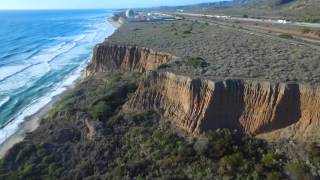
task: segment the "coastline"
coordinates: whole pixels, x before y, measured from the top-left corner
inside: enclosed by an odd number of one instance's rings
[[[124,24],[118,21],[113,20],[110,16],[110,18],[108,18],[108,22],[116,29],[120,28],[120,27]]]
[[[0,145],[0,159],[2,159],[11,148],[16,144],[23,141],[26,135],[34,131],[39,127],[40,123],[40,121],[48,115],[48,113],[56,103],[60,101],[70,90],[74,89],[74,87],[84,79],[86,75],[86,67],[81,71],[81,75],[69,86],[65,88],[67,89],[55,96],[51,99],[51,101],[34,114],[24,119],[23,123],[21,123],[19,129],[12,135],[1,144]],[[108,22],[115,28],[115,32],[122,24],[118,22],[108,19]]]
[[[21,123],[19,129],[11,136],[7,139],[1,144],[0,145],[0,159],[2,159],[11,148],[16,144],[23,141],[26,135],[34,131],[39,127],[40,123],[40,121],[44,118],[46,118],[49,112],[54,106],[57,102],[58,102],[71,90],[80,82],[84,79],[85,75],[85,70],[83,70],[80,77],[72,84],[59,94],[53,97],[51,101],[34,114],[30,116],[25,118],[23,123]]]

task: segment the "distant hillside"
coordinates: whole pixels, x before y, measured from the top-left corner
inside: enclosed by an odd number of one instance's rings
[[[293,16],[305,21],[314,22],[320,22],[320,1],[318,0],[295,0],[290,3],[289,3],[284,7],[282,12],[286,15]]]
[[[221,14],[241,16],[245,14],[257,17],[261,16],[274,17],[278,18],[280,17],[288,19],[301,21],[312,22],[320,22],[320,0],[234,0],[232,1],[225,1],[213,3],[205,3],[194,5],[189,6],[167,7],[161,7],[160,10],[172,11],[178,9],[184,9],[185,11],[209,14]]]
[[[256,15],[267,16],[269,15],[274,16],[280,16],[288,18],[302,21],[313,22],[320,22],[320,0],[233,0],[233,6],[228,7],[232,9],[237,8],[242,11],[252,15]]]

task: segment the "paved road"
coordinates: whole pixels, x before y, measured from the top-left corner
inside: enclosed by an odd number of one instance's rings
[[[266,23],[279,24],[284,24],[293,25],[301,27],[318,28],[320,28],[320,23],[314,23],[296,22],[289,21],[278,19],[280,20],[263,19],[249,18],[233,17],[229,16],[211,15],[200,14],[188,13],[174,13],[177,15],[183,15],[187,16],[200,17],[215,18],[227,20],[235,20],[239,21],[256,22]]]

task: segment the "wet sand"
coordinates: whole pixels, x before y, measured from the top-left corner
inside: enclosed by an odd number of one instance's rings
[[[83,76],[82,75],[79,79],[74,82],[74,84],[67,88],[65,91],[58,95],[54,97],[53,98],[50,103],[49,103],[42,108],[36,113],[33,115],[26,118],[25,118],[24,122],[20,125],[19,129],[10,137],[0,145],[0,158],[3,158],[9,149],[10,149],[16,144],[24,140],[24,139],[27,134],[32,132],[38,128],[42,119],[47,117],[48,113],[56,103],[64,97],[71,89],[75,87],[77,83],[79,83],[82,78],[83,80]]]

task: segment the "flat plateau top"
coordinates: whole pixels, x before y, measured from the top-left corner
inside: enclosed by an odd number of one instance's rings
[[[111,43],[126,45],[136,45],[142,47],[148,47],[158,51],[171,53],[176,56],[181,57],[180,63],[173,63],[166,67],[167,70],[186,75],[205,77],[203,78],[222,79],[229,78],[244,79],[265,80],[275,82],[294,82],[320,85],[320,47],[315,45],[310,45],[281,37],[247,31],[243,29],[232,26],[226,26],[196,21],[180,20],[181,21],[167,22],[147,23],[139,22],[125,24],[107,40]]]

